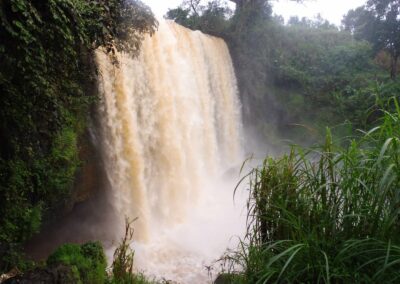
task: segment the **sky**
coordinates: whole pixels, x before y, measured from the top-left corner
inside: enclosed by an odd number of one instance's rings
[[[315,17],[319,12],[323,18],[328,20],[332,23],[339,26],[344,15],[350,10],[360,6],[366,3],[366,0],[310,0],[306,1],[302,4],[299,4],[292,1],[286,0],[281,0],[274,4],[274,13],[281,15],[287,20],[292,16],[295,16],[311,18]]]
[[[312,18],[320,13],[322,17],[337,25],[340,25],[343,15],[347,13],[348,10],[353,9],[362,5],[367,1],[365,0],[307,0],[304,4],[300,4],[287,0],[282,0],[278,1],[274,1],[274,13],[281,15],[285,18],[286,22],[291,16],[295,16]],[[141,0],[151,7],[153,11],[158,17],[162,17],[167,12],[168,8],[176,8],[183,0]]]

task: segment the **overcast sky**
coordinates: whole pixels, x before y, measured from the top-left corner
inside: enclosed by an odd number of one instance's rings
[[[300,4],[287,0],[282,0],[278,1],[274,1],[274,12],[279,15],[282,15],[286,20],[291,16],[296,15],[300,17],[304,17],[312,18],[319,13],[320,13],[322,17],[337,25],[340,25],[343,15],[347,13],[348,10],[355,8],[364,4],[368,0],[307,0],[304,4]],[[183,0],[141,0],[150,6],[155,14],[160,17],[164,15],[168,9],[177,7]]]

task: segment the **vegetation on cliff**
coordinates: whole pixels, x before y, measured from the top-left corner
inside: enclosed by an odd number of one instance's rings
[[[1,95],[0,112],[0,272],[5,271],[18,262],[20,245],[38,231],[43,221],[49,220],[50,214],[61,210],[70,194],[76,172],[81,164],[78,154],[78,140],[85,129],[90,104],[95,98],[95,67],[93,63],[92,50],[101,46],[111,53],[121,50],[137,54],[141,40],[145,34],[155,32],[156,22],[150,10],[139,1],[114,0],[110,1],[53,0],[39,1],[17,0],[5,0],[0,3],[0,91]]]
[[[333,129],[342,135],[346,135],[358,128],[366,128],[376,121],[376,94],[379,93],[385,100],[399,91],[399,82],[390,79],[389,72],[391,64],[385,59],[393,49],[389,35],[399,35],[389,32],[397,27],[399,21],[385,22],[386,32],[375,33],[360,37],[361,31],[352,35],[354,29],[362,27],[349,20],[345,21],[346,25],[340,29],[320,17],[311,20],[307,19],[292,18],[285,24],[282,18],[274,16],[270,1],[242,1],[241,7],[233,13],[220,1],[213,0],[206,5],[197,5],[195,14],[190,3],[199,1],[184,1],[180,7],[170,10],[166,16],[188,27],[223,37],[228,43],[235,66],[243,108],[245,127],[253,130],[253,134],[258,135],[260,140],[266,141],[271,145],[277,144],[279,149],[283,138],[301,142],[314,142],[321,137],[315,133],[322,133],[326,125],[335,126],[349,121],[352,126],[344,126]],[[370,11],[376,8],[375,16],[383,19],[382,13],[386,10],[379,6],[377,1],[368,1]],[[390,6],[393,11],[396,1],[380,1]]]

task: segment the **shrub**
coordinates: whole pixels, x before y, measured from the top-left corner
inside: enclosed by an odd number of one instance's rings
[[[82,245],[74,244],[65,244],[59,247],[47,260],[47,266],[53,266],[59,264],[71,266],[74,272],[75,272],[82,283],[104,283],[106,279],[106,267],[107,265],[102,246],[99,242],[89,242]]]

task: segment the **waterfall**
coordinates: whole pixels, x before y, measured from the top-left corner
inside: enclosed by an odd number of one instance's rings
[[[239,170],[234,171],[234,178],[229,176],[229,169],[236,167],[243,161],[241,150],[241,125],[240,106],[234,70],[227,46],[222,39],[202,34],[198,31],[192,31],[169,21],[161,21],[158,32],[143,42],[142,51],[138,58],[132,58],[127,54],[116,54],[118,61],[117,66],[102,50],[96,53],[99,75],[99,86],[101,95],[100,110],[103,138],[103,154],[108,178],[112,187],[115,208],[121,217],[138,218],[134,223],[135,233],[136,267],[149,273],[184,283],[204,283],[207,275],[204,269],[206,262],[218,257],[228,245],[230,237],[242,231],[239,210],[233,203],[233,191]]]

